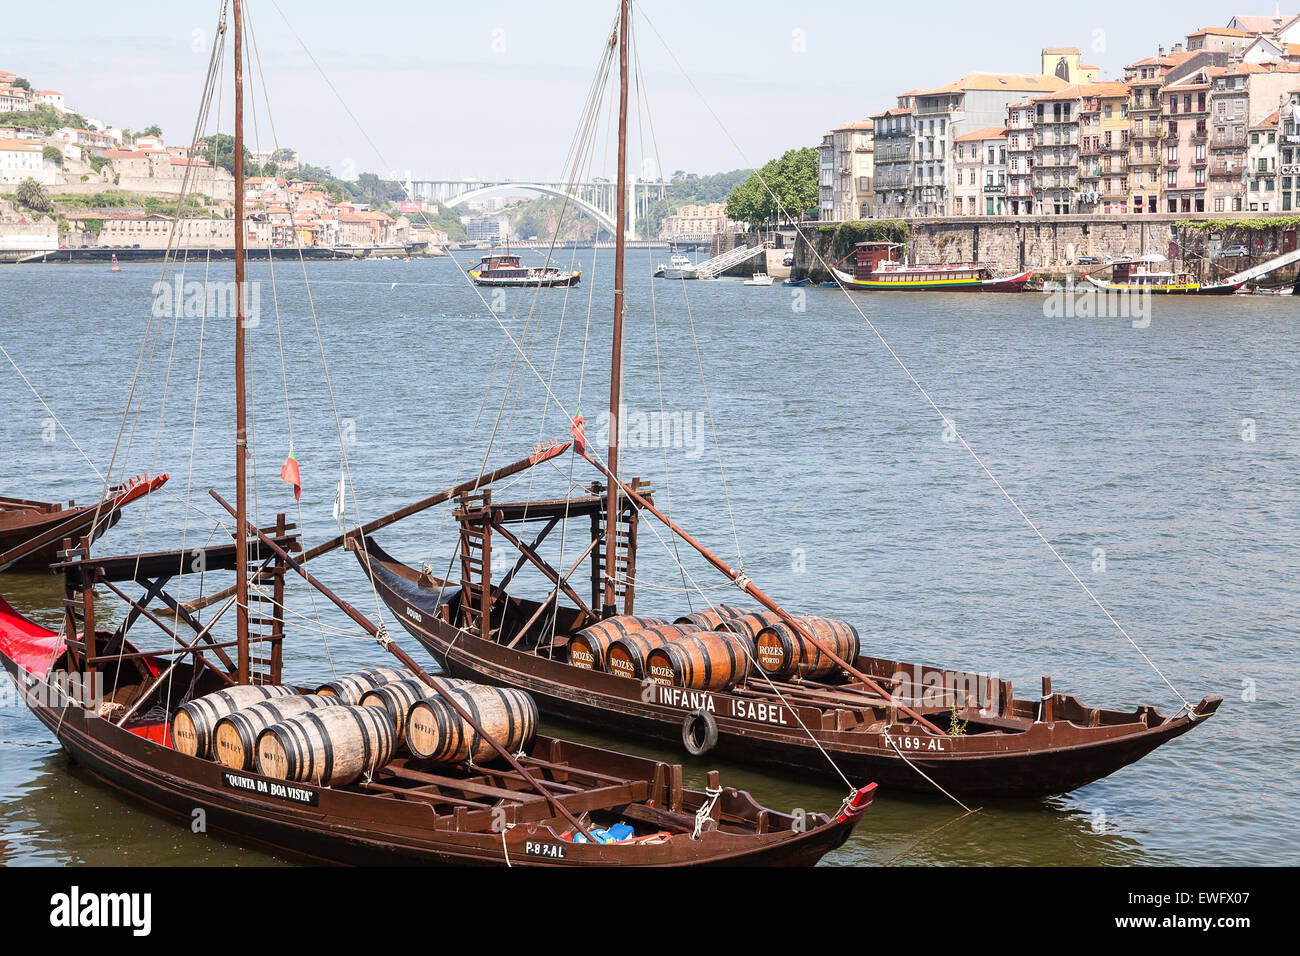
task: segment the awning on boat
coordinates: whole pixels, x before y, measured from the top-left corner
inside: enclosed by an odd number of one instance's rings
[[[63,640],[59,635],[45,629],[19,614],[4,598],[0,596],[0,652],[28,672],[43,678],[53,663],[63,651]]]

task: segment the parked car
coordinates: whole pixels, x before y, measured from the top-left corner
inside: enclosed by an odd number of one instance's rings
[[[1235,257],[1240,257],[1249,255],[1249,250],[1245,245],[1240,244],[1222,248],[1216,256],[1220,258]]]
[[[1099,260],[1097,257],[1089,255],[1083,255],[1078,257],[1077,262],[1080,265],[1095,265],[1099,264]]]

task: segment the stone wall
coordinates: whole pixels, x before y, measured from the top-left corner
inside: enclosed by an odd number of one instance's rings
[[[981,262],[1003,273],[1032,269],[1046,277],[1074,275],[1097,268],[1092,264],[1079,264],[1079,257],[1090,256],[1104,263],[1107,258],[1157,253],[1177,261],[1173,265],[1205,279],[1219,278],[1281,253],[1285,228],[1274,224],[1251,228],[1189,229],[1176,225],[1190,220],[1240,223],[1246,217],[1241,214],[1223,216],[1179,214],[1149,215],[1010,217],[968,217],[916,220],[909,223],[909,260],[922,264]],[[827,277],[801,239],[796,246],[796,273],[811,274],[816,281]],[[804,230],[827,262],[832,262],[831,239],[813,228]],[[1248,246],[1255,258],[1223,259],[1216,256],[1220,249],[1239,244]],[[1300,267],[1293,266],[1273,276],[1278,282],[1293,278]],[[852,259],[843,268],[851,272]]]

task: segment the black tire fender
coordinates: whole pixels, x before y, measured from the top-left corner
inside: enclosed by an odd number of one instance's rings
[[[702,707],[690,713],[682,721],[682,740],[685,748],[692,756],[701,756],[711,751],[718,741],[718,729],[715,717]]]

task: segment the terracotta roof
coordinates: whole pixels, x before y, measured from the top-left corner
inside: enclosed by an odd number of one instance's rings
[[[896,107],[874,115],[870,118],[875,119],[901,115],[910,115],[915,111],[911,108],[900,108]]]
[[[42,151],[44,146],[40,143],[29,140],[17,139],[0,139],[0,149],[11,151]]]
[[[1253,124],[1251,128],[1261,128],[1273,126],[1277,126],[1279,121],[1281,106],[1266,116],[1257,123]]]
[[[959,142],[974,141],[1000,138],[1006,133],[1006,127],[987,127],[969,132],[955,138],[953,142]]]
[[[871,130],[875,127],[872,123],[865,121],[855,121],[834,128],[831,132],[848,131]]]
[[[1054,91],[1068,84],[1056,77],[1038,74],[974,72],[966,75],[945,86],[929,90],[917,91],[916,96],[937,95],[970,91],[983,91],[998,90],[1030,92],[1039,89],[1046,91]]]
[[[1236,37],[1251,37],[1253,34],[1233,28],[1227,27],[1206,27],[1187,35],[1188,38],[1209,35],[1218,35]],[[1271,28],[1271,17],[1270,20],[1270,30]]]

